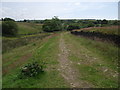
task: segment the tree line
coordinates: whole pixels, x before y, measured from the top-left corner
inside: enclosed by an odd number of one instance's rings
[[[18,21],[20,22],[35,23],[43,24],[42,28],[44,32],[51,32],[62,31],[66,30],[70,31],[76,29],[86,28],[91,27],[100,27],[114,25],[120,25],[120,21],[118,20],[107,20],[105,19],[101,20],[87,19],[89,20],[85,19],[82,20],[78,19],[70,19],[62,20],[61,18],[61,20],[56,16],[55,15],[52,19],[40,20],[28,20],[24,19],[23,21]],[[18,27],[15,20],[10,18],[5,18],[3,19],[2,17],[1,21],[2,19],[2,35],[5,36],[17,36],[18,34]]]

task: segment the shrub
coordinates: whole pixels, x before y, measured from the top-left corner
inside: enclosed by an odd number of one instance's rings
[[[38,62],[32,62],[34,63],[30,63],[21,68],[21,74],[22,76],[33,77],[41,73],[42,71],[43,73],[43,65],[39,65]]]
[[[51,32],[58,31],[62,30],[62,25],[60,20],[55,16],[55,17],[51,19],[53,20],[46,20],[44,21],[43,30],[46,32]]]
[[[3,21],[2,24],[2,35],[5,36],[16,36],[18,32],[18,28],[16,23],[13,21]]]
[[[1,21],[16,21],[13,19],[9,18],[5,18]]]

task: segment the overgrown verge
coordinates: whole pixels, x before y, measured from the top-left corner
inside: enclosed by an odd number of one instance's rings
[[[32,42],[36,41],[37,40],[45,38],[47,36],[49,36],[49,34],[41,34],[43,35],[38,35],[26,37],[22,37],[17,39],[12,40],[6,39],[2,39],[2,53],[8,52],[9,51],[15,48],[29,44]]]
[[[120,36],[118,35],[113,34],[109,34],[98,32],[92,31],[94,32],[84,31],[71,31],[71,35],[72,34],[80,36],[84,36],[92,39],[95,40],[98,38],[101,40],[105,40],[109,42],[113,42],[114,43],[118,46],[120,45]]]

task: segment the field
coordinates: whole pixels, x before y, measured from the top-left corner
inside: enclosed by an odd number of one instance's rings
[[[40,24],[31,23],[23,22],[17,22],[18,28],[18,32],[19,30],[18,34],[32,34],[42,32],[42,25]]]
[[[3,45],[4,43],[3,50],[3,54],[2,58],[3,66],[2,65],[3,71],[3,88],[70,88],[74,87],[81,88],[117,88],[118,86],[118,49],[120,48],[111,43],[106,42],[102,42],[99,40],[94,40],[87,38],[74,35],[67,31],[62,31],[64,32],[50,33],[42,33],[31,35],[27,35],[19,37],[13,38],[15,37],[3,37]],[[29,77],[21,79],[17,77],[20,72],[20,68],[28,63],[32,62],[35,61],[39,62],[44,61],[45,65],[44,72],[40,74],[35,77]],[[36,33],[40,31],[41,25],[36,26],[36,23],[33,27],[30,23],[18,23],[19,25],[19,34],[21,34]],[[101,27],[105,29],[99,29],[103,32],[105,31],[105,33],[109,31],[111,33],[118,34],[114,30],[114,28],[112,32],[110,28]],[[100,30],[97,28],[93,28],[95,29],[90,29],[95,31]]]
[[[46,36],[51,35],[48,33],[44,33],[40,34],[42,31],[43,33],[42,29],[42,25],[40,24],[31,23],[23,22],[16,22],[18,26],[18,36],[16,37],[2,37],[2,45],[3,45],[2,49],[4,49],[2,51],[3,53],[9,51],[14,48],[29,44],[30,43],[35,41],[36,40],[44,38]]]

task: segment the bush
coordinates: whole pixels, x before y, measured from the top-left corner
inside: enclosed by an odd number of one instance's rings
[[[18,27],[17,24],[16,24],[14,19],[9,18],[5,18],[3,19],[2,20],[2,35],[5,36],[16,36],[18,31]]]
[[[37,75],[42,72],[43,72],[43,65],[39,65],[38,62],[35,62],[28,64],[21,68],[21,74],[22,76],[33,77]]]
[[[9,18],[5,18],[1,21],[16,21],[13,19]]]
[[[44,21],[43,30],[46,32],[51,32],[58,31],[62,30],[62,25],[60,20],[56,17],[55,17],[53,18],[51,19],[53,20],[46,20]]]
[[[2,24],[2,35],[5,36],[16,36],[18,32],[18,28],[16,23],[13,21],[3,21]]]

